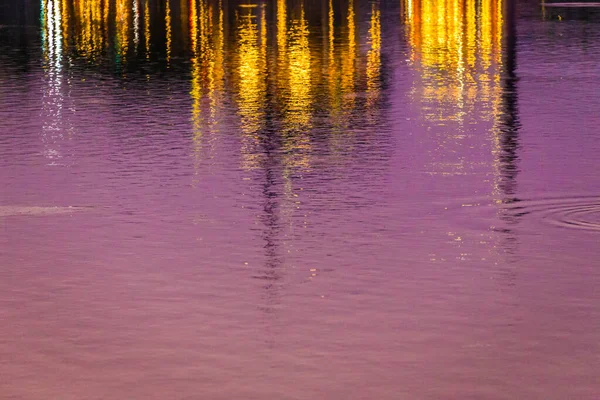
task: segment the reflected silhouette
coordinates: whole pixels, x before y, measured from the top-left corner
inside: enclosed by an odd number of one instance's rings
[[[504,70],[501,79],[502,85],[501,104],[497,127],[500,138],[500,151],[498,158],[500,169],[500,175],[498,185],[499,190],[503,194],[505,203],[516,196],[516,180],[518,173],[518,154],[520,122],[518,108],[517,78],[516,71],[517,64],[516,55],[516,13],[514,0],[505,0],[505,27],[503,61]]]
[[[496,161],[498,170],[496,180],[496,195],[499,208],[499,218],[509,225],[499,230],[503,234],[500,245],[508,256],[507,261],[514,262],[518,260],[518,237],[514,227],[523,215],[518,207],[506,208],[505,206],[519,201],[517,194],[517,177],[519,172],[518,163],[519,138],[520,122],[518,104],[518,78],[516,74],[517,62],[516,0],[504,0],[504,13],[505,17],[503,51],[503,71],[501,79],[502,87],[499,114],[496,124],[495,133],[498,137],[498,149],[496,153]],[[516,277],[516,271],[512,270],[504,271],[512,285]]]

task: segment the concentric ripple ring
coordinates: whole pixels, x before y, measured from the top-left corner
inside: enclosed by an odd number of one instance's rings
[[[517,201],[507,205],[505,209],[517,211],[526,214],[538,214],[544,222],[557,226],[574,229],[580,229],[600,232],[600,197],[583,197],[579,198],[572,198],[537,200],[529,200]]]

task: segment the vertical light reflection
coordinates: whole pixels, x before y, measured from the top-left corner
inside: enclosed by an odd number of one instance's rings
[[[288,13],[286,0],[277,0],[276,17],[276,33],[277,51],[276,68],[271,72],[274,76],[278,90],[276,92],[277,99],[276,103],[278,107],[285,103],[285,99],[281,90],[286,87],[287,72],[288,64],[287,55],[288,31]]]
[[[144,42],[145,40],[144,46],[146,59],[150,59],[150,46],[151,38],[150,23],[149,0],[145,0],[144,5]]]
[[[333,134],[330,138],[330,145],[333,151],[344,149],[348,150],[349,142],[341,136],[351,132],[352,119],[356,104],[357,64],[356,20],[353,1],[349,1],[340,34],[341,38],[340,42],[336,46],[334,20],[335,16],[332,2],[330,2],[329,16],[330,42],[328,71],[329,107]],[[376,61],[372,57],[371,61]]]
[[[171,59],[172,35],[172,26],[171,15],[170,0],[166,0],[165,5],[165,21],[166,43],[166,59],[168,65]]]
[[[342,102],[342,106],[347,113],[354,109],[355,103],[355,95],[356,53],[357,49],[356,38],[356,18],[354,10],[354,0],[350,0],[348,4],[347,19],[347,42],[345,54],[342,54],[342,77],[341,82]]]
[[[281,55],[285,54],[287,41],[287,9],[286,0],[277,0],[277,35],[278,53]]]
[[[45,58],[47,55],[48,46],[47,23],[47,0],[40,0],[40,18],[41,32],[42,52]]]
[[[218,124],[220,116],[224,79],[224,19],[222,1],[218,2],[217,9],[201,0],[200,2],[190,1],[190,18],[189,22],[190,38],[190,43],[192,47],[191,72],[192,123],[194,152],[197,164],[201,161],[207,141],[206,135],[210,135],[208,141],[210,154],[212,153],[216,138],[215,134],[218,130]]]
[[[368,40],[369,42],[369,48],[367,56],[367,65],[366,69],[367,83],[367,108],[373,108],[379,96],[381,81],[380,83],[381,63],[381,18],[380,11],[377,4],[373,3],[372,6],[370,23]]]
[[[224,17],[222,0],[219,0],[218,7],[218,13],[214,43],[214,47],[213,56],[210,61],[210,79],[209,88],[210,110],[210,126],[215,132],[218,121],[217,115],[220,109],[222,92],[223,92],[224,78]]]
[[[479,2],[471,0],[403,0],[405,9],[410,10],[407,14],[408,37],[413,65],[420,71],[420,81],[415,88],[421,90],[417,95],[424,102],[423,111],[427,120],[442,125],[449,123],[458,124],[460,130],[464,129],[466,116],[493,119],[491,110],[500,71],[499,62],[502,50],[496,45],[502,24],[502,16],[497,5],[503,0],[483,0]],[[487,101],[488,106],[481,107],[482,100]]]
[[[193,134],[194,152],[198,162],[200,157],[203,143],[203,138],[206,125],[206,121],[203,110],[203,101],[205,89],[207,85],[206,68],[205,60],[207,55],[201,45],[205,40],[199,37],[206,35],[206,31],[202,29],[203,25],[200,20],[205,14],[198,12],[198,4],[197,0],[191,0],[190,5],[190,36],[192,48],[192,53],[191,90],[190,94],[192,98],[192,122]],[[201,3],[205,0],[200,0]]]
[[[134,27],[134,42],[136,50],[136,52],[139,44],[139,31],[140,25],[139,4],[139,0],[133,0],[133,5]]]
[[[70,24],[70,17],[68,4],[68,0],[62,0],[61,3],[61,29],[63,40],[63,48],[67,48],[69,44]]]
[[[311,75],[311,56],[309,44],[309,33],[308,24],[305,17],[304,7],[301,7],[299,19],[293,19],[290,23],[290,28],[288,34],[288,49],[289,71],[288,70],[289,98],[286,113],[288,128],[295,130],[303,130],[309,128],[311,116],[311,92],[312,88]]]
[[[189,24],[190,40],[192,51],[195,52],[197,51],[197,41],[198,31],[197,0],[190,0],[189,13]]]
[[[338,60],[336,59],[335,38],[335,14],[333,4],[333,0],[329,0],[328,19],[328,34],[329,40],[328,47],[328,79],[329,99],[330,103],[329,106],[333,121],[336,126],[340,123],[340,118],[339,114],[341,106],[340,75],[340,71],[338,67]]]
[[[413,101],[418,102],[429,139],[433,141],[434,148],[429,172],[433,174],[452,175],[478,174],[484,187],[489,185],[491,198],[500,205],[513,199],[515,195],[515,187],[519,121],[517,103],[515,68],[515,36],[514,20],[511,30],[504,14],[506,5],[511,3],[514,11],[515,0],[401,0],[407,12],[406,20],[412,65],[418,73],[412,92]],[[489,136],[474,135],[474,124],[477,132],[488,128]],[[515,219],[506,215],[499,206],[499,215],[502,220]],[[507,239],[498,247],[506,250],[509,242],[514,243],[513,239]],[[490,149],[487,153],[473,149]]]
[[[328,40],[329,60],[332,64],[334,56],[335,32],[335,15],[333,5],[333,0],[329,0],[328,7]]]
[[[239,114],[241,118],[241,127],[244,134],[242,141],[242,166],[246,169],[256,169],[259,165],[259,135],[265,121],[266,95],[266,63],[261,48],[257,18],[254,12],[258,7],[246,7],[240,9],[238,14],[237,47],[238,66],[237,70],[238,80],[238,94],[237,99]],[[261,7],[260,12],[265,12]]]
[[[60,143],[64,137],[63,124],[63,110],[64,106],[62,61],[63,61],[62,21],[61,0],[43,0],[42,5],[44,10],[41,14],[43,34],[42,48],[44,55],[44,68],[46,84],[44,90],[42,105],[42,117],[43,121],[42,132],[42,141],[44,145],[44,155],[49,161],[49,165],[59,165],[59,160],[63,157],[60,147]]]
[[[287,95],[284,118],[283,141],[284,152],[283,163],[285,167],[284,176],[290,174],[293,168],[308,169],[310,165],[308,154],[311,146],[308,131],[311,127],[312,111],[312,57],[309,42],[309,30],[303,3],[302,3],[297,17],[292,19],[289,23],[287,50]]]
[[[115,27],[116,25],[116,38],[115,43],[117,59],[116,58],[117,64],[125,65],[127,54],[129,48],[130,10],[127,0],[116,0]]]
[[[103,19],[108,16],[108,4],[104,3],[100,0],[88,0],[86,1],[80,0],[73,6],[76,34],[74,37],[75,46],[78,53],[93,60],[102,52],[105,41],[106,43],[107,25],[107,20]]]

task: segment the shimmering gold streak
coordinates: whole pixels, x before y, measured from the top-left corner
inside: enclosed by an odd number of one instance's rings
[[[165,14],[165,20],[166,42],[166,60],[168,64],[171,59],[172,36],[172,24],[171,17],[170,0],[166,0],[165,7],[166,7]]]
[[[148,5],[149,0],[145,0],[144,7],[144,31],[145,49],[145,53],[146,59],[150,59],[150,47],[151,39],[150,20],[149,3]]]
[[[380,88],[381,56],[381,16],[380,11],[374,3],[372,7],[369,34],[369,41],[370,47],[367,56],[367,66],[366,70],[367,80],[367,107],[373,107],[375,102],[379,96]]]

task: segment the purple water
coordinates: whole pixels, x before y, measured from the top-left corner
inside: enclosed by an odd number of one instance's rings
[[[543,8],[536,1],[522,2],[514,9],[504,0],[276,1],[253,4],[229,1],[69,0],[13,1],[4,6],[0,28],[0,399],[598,399],[600,395],[600,137],[600,13],[593,8]]]

